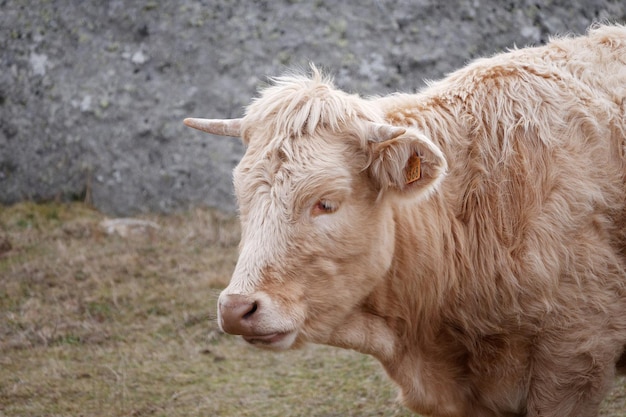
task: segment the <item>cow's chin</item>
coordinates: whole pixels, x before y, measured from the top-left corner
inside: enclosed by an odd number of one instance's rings
[[[256,347],[273,350],[285,350],[294,347],[298,334],[297,329],[289,332],[281,332],[273,333],[261,336],[243,336],[243,339]]]

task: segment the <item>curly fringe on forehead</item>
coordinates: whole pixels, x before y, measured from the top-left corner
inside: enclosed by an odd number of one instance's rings
[[[265,141],[282,140],[289,138],[298,138],[307,135],[313,135],[321,129],[337,133],[345,130],[349,125],[363,121],[378,121],[380,117],[378,111],[365,100],[355,95],[351,95],[339,90],[335,89],[331,77],[325,75],[311,63],[311,71],[310,76],[300,73],[292,73],[271,79],[271,86],[261,91],[260,97],[254,100],[247,109],[244,130],[254,126],[262,126],[264,131],[268,132],[269,136],[265,137]]]

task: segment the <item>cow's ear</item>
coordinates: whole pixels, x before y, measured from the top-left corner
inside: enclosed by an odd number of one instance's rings
[[[388,125],[374,125],[370,131],[370,141],[371,163],[369,169],[371,175],[382,191],[394,190],[408,196],[427,195],[436,189],[447,169],[447,163],[441,149],[417,129],[413,128],[396,127]]]

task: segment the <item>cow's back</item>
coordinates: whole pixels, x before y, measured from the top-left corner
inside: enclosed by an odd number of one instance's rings
[[[467,329],[500,331],[503,322],[515,323],[515,316],[528,315],[526,323],[536,323],[551,311],[584,310],[583,304],[575,305],[579,299],[599,297],[608,285],[623,296],[626,235],[625,157],[626,123],[626,27],[603,27],[591,32],[588,37],[558,39],[543,47],[522,49],[476,61],[416,95],[398,95],[378,100],[391,124],[417,126],[441,147],[448,161],[449,171],[439,190],[430,203],[441,207],[436,212],[451,211],[450,224],[436,226],[453,229],[461,262],[452,267],[437,254],[425,254],[439,259],[438,286],[455,288],[459,300],[476,299],[475,289],[480,288],[482,301],[449,306],[451,318]],[[610,265],[612,276],[606,277],[603,269],[594,270],[588,265]],[[621,314],[626,307],[613,299],[613,314]],[[415,206],[416,217],[429,210]],[[412,216],[410,207],[406,211],[400,218]],[[429,224],[420,224],[417,229],[430,229]]]
[[[469,241],[478,238],[495,246],[488,250],[506,249],[508,255],[528,251],[530,245],[552,247],[551,241],[557,238],[556,247],[565,247],[582,224],[597,224],[590,227],[610,234],[613,248],[626,248],[626,219],[624,179],[626,175],[626,26],[605,26],[591,31],[588,37],[555,39],[545,47],[522,49],[476,61],[416,95],[402,95],[381,99],[380,103],[392,123],[419,126],[441,146],[448,160],[449,172],[442,189],[443,203],[454,208],[456,217],[478,236],[468,236]],[[474,253],[478,266],[493,267],[493,262],[480,262],[481,253]],[[554,253],[555,268],[563,255]],[[547,241],[531,234],[543,232]],[[472,250],[480,251],[476,244]]]
[[[578,285],[588,272],[579,269],[583,263],[616,263],[615,254],[624,254],[626,215],[625,175],[626,115],[626,27],[601,27],[586,37],[557,39],[544,47],[519,50],[498,56],[469,68],[481,82],[475,83],[469,78],[471,93],[459,104],[464,117],[466,140],[450,140],[448,157],[453,158],[450,185],[446,199],[454,202],[458,218],[465,224],[469,242],[478,240],[479,245],[470,245],[475,267],[493,269],[484,271],[485,278],[508,274],[504,281],[537,289],[531,300],[555,298],[565,305],[569,302],[559,294],[564,281]],[[605,284],[602,276],[596,282],[582,283],[600,287]],[[511,289],[511,298],[520,295]],[[495,257],[497,262],[484,262]],[[626,258],[618,264],[625,265]]]
[[[548,58],[555,62],[561,62],[564,70],[595,91],[596,94],[604,94],[606,98],[612,105],[621,106],[622,116],[624,115],[624,102],[626,95],[626,26],[603,26],[596,29],[592,29],[587,37],[581,37],[573,39],[556,39],[551,42],[550,49],[555,52]],[[626,121],[623,117],[615,122],[622,123],[622,129]]]
[[[408,236],[402,247],[420,247],[420,254],[407,250],[406,259],[399,262],[439,277],[427,283],[446,295],[439,311],[450,328],[449,341],[437,344],[442,357],[445,347],[458,354],[460,342],[468,352],[459,365],[457,378],[469,378],[483,405],[514,392],[534,404],[542,394],[531,386],[519,385],[530,362],[535,372],[557,380],[564,369],[556,369],[550,359],[562,354],[567,356],[559,366],[570,369],[563,376],[563,389],[582,390],[590,373],[613,367],[626,342],[626,198],[624,180],[626,173],[626,28],[617,26],[594,28],[587,37],[555,39],[545,47],[522,49],[476,61],[416,95],[398,95],[378,100],[390,124],[416,126],[441,147],[448,161],[448,175],[429,202],[436,210],[421,205],[399,207],[398,219],[411,218],[418,236],[440,236],[447,233],[455,237],[438,252],[424,253],[425,249]],[[576,415],[574,410],[562,408],[559,415]],[[424,284],[419,293],[426,299],[429,289]],[[437,212],[437,224],[425,214]],[[467,368],[477,371],[470,377],[462,374]],[[535,341],[525,346],[515,337]],[[505,408],[505,403],[492,403],[488,407]],[[446,246],[453,248],[448,257],[444,254]],[[604,390],[606,385],[599,384],[593,389]]]

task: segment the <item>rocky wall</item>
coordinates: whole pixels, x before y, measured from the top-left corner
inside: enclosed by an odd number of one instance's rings
[[[181,120],[186,116],[223,118],[242,116],[243,108],[270,76],[313,62],[333,74],[338,87],[365,95],[415,91],[423,86],[426,79],[437,79],[477,57],[491,54],[509,47],[542,44],[552,34],[583,33],[593,21],[626,22],[626,3],[622,0],[555,1],[439,0],[314,0],[230,1],[224,0],[184,1],[22,1],[0,1],[0,203],[8,204],[22,200],[79,199],[88,201],[107,214],[122,215],[151,211],[167,212],[199,205],[234,210],[230,173],[244,151],[238,140],[210,136],[184,127]]]

